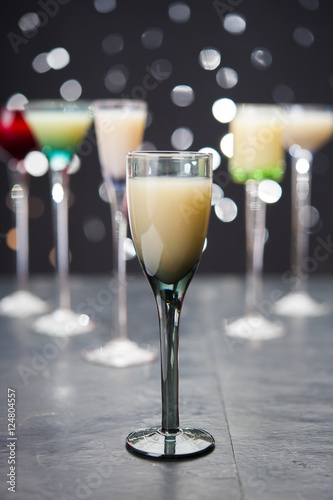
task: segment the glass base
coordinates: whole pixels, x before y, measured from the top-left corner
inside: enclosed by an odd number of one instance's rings
[[[146,429],[140,429],[129,434],[126,440],[126,446],[128,450],[134,453],[147,458],[164,459],[174,459],[189,458],[207,453],[213,450],[215,445],[214,438],[206,431],[199,429],[185,428],[181,429],[176,433],[163,433],[160,427],[154,427]]]
[[[249,314],[230,323],[225,325],[225,334],[229,336],[249,340],[258,341],[275,339],[283,336],[285,332],[284,326],[279,321],[272,321],[259,314]]]
[[[144,348],[127,339],[122,339],[113,339],[105,345],[89,351],[86,351],[82,354],[84,359],[89,362],[103,365],[121,368],[148,363],[154,361],[157,357],[157,353],[148,347]]]
[[[27,291],[17,291],[0,300],[0,314],[5,315],[10,317],[23,318],[44,313],[49,309],[49,304],[33,294]]]
[[[75,336],[93,331],[96,327],[94,322],[85,314],[77,314],[73,311],[69,309],[57,309],[50,314],[39,317],[32,325],[33,330],[41,334],[45,334],[51,336],[64,337]]]
[[[288,316],[301,317],[321,316],[329,313],[332,307],[327,303],[319,303],[308,294],[310,293],[302,291],[304,292],[291,292],[286,295],[276,302],[274,306],[274,311],[276,314]]]

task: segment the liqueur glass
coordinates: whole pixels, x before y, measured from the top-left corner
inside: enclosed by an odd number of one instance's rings
[[[306,265],[309,253],[309,228],[311,204],[312,167],[313,155],[333,137],[333,108],[322,105],[305,105],[296,104],[286,108],[285,126],[283,138],[283,142],[291,160],[292,173],[291,177],[292,197],[292,205],[291,219],[292,227],[291,250],[291,269],[287,279],[291,285],[291,290],[288,294],[277,301],[274,308],[276,313],[287,316],[320,316],[328,313],[331,308],[329,304],[317,302],[308,291],[309,274],[306,269]]]
[[[4,153],[4,158],[8,167],[8,176],[11,187],[11,197],[15,216],[16,234],[16,263],[17,291],[5,297],[0,300],[0,314],[15,317],[26,317],[45,312],[48,308],[48,304],[29,291],[29,221],[28,206],[30,177],[24,166],[24,159],[30,151],[39,149],[28,125],[24,119],[22,111],[18,109],[9,109],[4,105],[0,110],[0,148]]]
[[[54,336],[72,336],[88,332],[94,329],[95,325],[86,314],[77,314],[71,307],[71,300],[69,276],[68,239],[68,204],[70,175],[73,171],[73,160],[78,147],[83,140],[92,123],[92,119],[89,110],[90,101],[78,100],[73,103],[61,100],[39,100],[29,102],[25,108],[25,118],[39,143],[41,151],[46,155],[49,161],[49,166],[54,223],[54,232],[56,252],[56,263],[59,293],[59,305],[52,313],[41,316],[34,322],[33,329],[39,333]]]
[[[179,426],[179,412],[178,389],[179,385],[178,366],[179,322],[184,296],[199,263],[207,233],[211,204],[212,176],[212,163],[210,154],[191,152],[132,152],[127,155],[127,195],[131,233],[142,269],[153,291],[159,317],[162,405],[162,418],[161,425],[135,431],[128,435],[126,445],[129,451],[150,458],[183,458],[211,451],[214,447],[214,439],[209,433],[201,429],[196,429]]]
[[[230,126],[230,131],[233,135],[233,155],[229,161],[229,170],[232,181],[245,185],[245,215],[246,237],[246,280],[245,303],[245,315],[232,321],[226,321],[225,332],[228,336],[252,340],[269,340],[284,335],[284,329],[281,323],[267,317],[263,301],[263,264],[265,236],[266,202],[261,198],[260,191],[261,182],[265,180],[281,181],[285,171],[284,152],[281,140],[283,128],[282,108],[276,105],[252,104],[239,104],[237,108],[237,113]]]
[[[89,362],[116,367],[125,367],[150,362],[156,359],[156,353],[148,347],[143,347],[129,339],[127,324],[127,304],[125,244],[128,226],[126,198],[126,156],[127,152],[138,149],[141,144],[143,138],[147,115],[147,105],[145,101],[125,99],[94,100],[90,108],[93,115],[97,141],[97,145],[102,174],[108,192],[111,209],[113,249],[113,272],[111,334],[111,339],[107,344],[83,353],[83,357]]]

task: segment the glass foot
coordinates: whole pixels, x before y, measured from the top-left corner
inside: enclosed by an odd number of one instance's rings
[[[85,314],[77,314],[73,311],[69,309],[58,309],[50,314],[39,317],[33,324],[32,329],[38,333],[53,336],[64,337],[73,336],[90,332],[95,329],[95,323]]]
[[[145,348],[141,347],[131,340],[125,339],[113,339],[105,345],[92,350],[86,351],[82,354],[84,359],[89,362],[103,365],[121,368],[148,363],[154,361],[157,357],[157,353],[148,347]]]
[[[41,314],[45,312],[49,309],[49,304],[33,294],[27,291],[17,291],[1,299],[0,304],[0,314],[12,317],[20,318],[24,318],[35,315]]]
[[[291,292],[277,301],[274,307],[274,312],[281,315],[298,317],[315,316],[319,316],[324,315],[329,313],[331,309],[330,305],[326,303],[319,303],[311,297],[309,293],[305,292]]]
[[[147,458],[172,459],[188,458],[210,452],[214,449],[215,444],[214,439],[208,432],[200,429],[183,428],[176,433],[164,433],[159,426],[146,429],[140,429],[129,434],[126,440],[126,446],[129,451]]]
[[[284,335],[285,331],[283,326],[280,322],[268,320],[263,316],[259,314],[249,314],[230,323],[225,325],[225,334],[231,337],[235,337],[248,340],[260,341],[278,338]]]

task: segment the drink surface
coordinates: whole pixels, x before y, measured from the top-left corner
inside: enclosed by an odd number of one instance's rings
[[[131,151],[137,150],[142,142],[146,119],[146,109],[131,109],[129,106],[124,108],[96,109],[94,118],[98,147],[98,152],[104,178],[112,176],[115,179],[124,179],[126,176],[126,154]]]
[[[171,284],[178,282],[199,262],[207,232],[211,205],[211,179],[200,177],[144,177],[129,178],[127,184],[127,190],[130,224],[133,238],[139,259],[144,269],[149,276],[153,276],[164,283]]]
[[[309,109],[298,107],[287,114],[287,118],[284,135],[284,139],[285,147],[288,148],[295,144],[299,145],[302,149],[306,149],[312,152],[316,151],[326,143],[333,136],[333,115],[332,111]]]
[[[283,177],[285,165],[284,162],[284,153],[282,139],[282,134],[283,126],[278,114],[268,113],[262,114],[254,110],[250,112],[238,113],[230,125],[230,132],[233,133],[233,156],[229,161],[229,172],[234,182],[243,183],[250,179],[258,180],[269,179],[280,181]]]
[[[42,110],[28,109],[26,112],[26,118],[42,149],[43,148],[48,148],[52,151],[66,151],[75,152],[79,144],[83,139],[92,121],[89,111],[85,109],[73,111],[53,110]]]

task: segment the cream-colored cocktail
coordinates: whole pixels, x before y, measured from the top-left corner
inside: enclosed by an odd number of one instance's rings
[[[175,283],[184,277],[199,261],[202,251],[207,231],[211,204],[211,182],[209,178],[193,177],[167,177],[134,178],[128,179],[128,198],[130,222],[132,234],[139,258],[149,276],[155,276],[164,283]]]
[[[229,171],[234,182],[243,183],[250,179],[258,180],[271,179],[278,181],[282,179],[284,172],[284,156],[282,140],[283,123],[281,115],[281,110],[277,106],[245,105],[243,107],[239,107],[236,116],[230,125],[230,131],[233,135],[233,155],[229,162]]]
[[[321,148],[333,135],[333,115],[332,111],[325,109],[308,108],[306,107],[296,105],[291,107],[290,111],[288,113],[284,133],[284,142],[286,149],[295,144],[299,145],[302,148],[314,152]]]
[[[144,133],[147,112],[145,106],[126,106],[126,101],[122,107],[106,108],[96,106],[94,109],[94,117],[98,148],[99,157],[102,169],[103,176],[107,177],[111,176],[115,179],[125,179],[126,173],[126,153],[138,149],[142,141]]]

